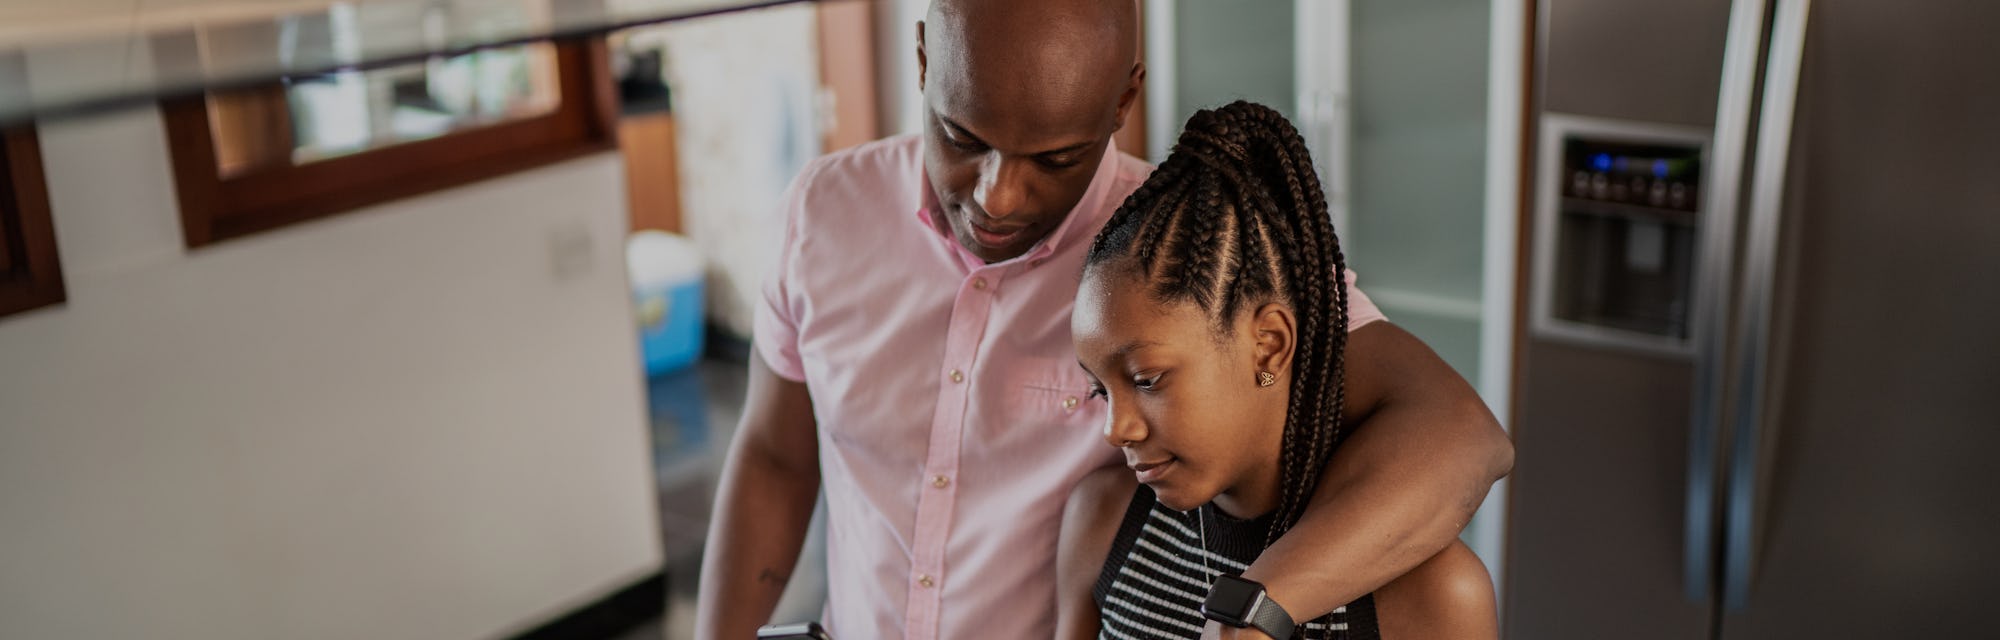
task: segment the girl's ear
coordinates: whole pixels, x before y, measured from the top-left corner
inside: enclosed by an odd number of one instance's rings
[[[1260,372],[1267,372],[1275,375],[1280,382],[1288,382],[1289,371],[1296,345],[1296,319],[1290,309],[1278,303],[1267,303],[1258,308],[1250,319],[1250,329],[1254,342],[1252,352],[1256,369]]]

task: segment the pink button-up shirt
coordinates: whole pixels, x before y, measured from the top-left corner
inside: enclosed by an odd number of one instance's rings
[[[785,196],[783,245],[754,324],[756,350],[777,375],[806,383],[812,395],[828,514],[828,601],[825,624],[839,640],[1001,638],[1047,638],[1053,633],[1055,547],[1065,499],[1079,477],[1123,459],[1099,437],[1106,404],[1086,401],[1088,384],[1072,350],[1070,313],[1087,247],[1107,218],[1152,170],[1142,161],[1108,149],[1086,193],[1060,226],[1025,255],[986,265],[933,223],[928,206],[935,202],[922,165],[920,137],[904,135],[819,158],[805,169]],[[1351,295],[1351,328],[1382,316],[1358,290]]]

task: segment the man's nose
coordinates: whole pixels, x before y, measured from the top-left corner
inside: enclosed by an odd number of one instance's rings
[[[1027,194],[1026,186],[1027,170],[1021,163],[996,156],[988,160],[981,169],[979,182],[975,189],[974,198],[989,218],[1004,220],[1026,210]]]

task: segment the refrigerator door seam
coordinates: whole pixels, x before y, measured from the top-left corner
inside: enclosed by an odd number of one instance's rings
[[[1691,312],[1695,360],[1685,515],[1684,578],[1685,595],[1691,602],[1704,603],[1711,599],[1716,557],[1716,485],[1723,396],[1726,390],[1724,333],[1730,300],[1730,273],[1738,209],[1766,0],[1735,0],[1732,5],[1725,50],[1714,137],[1703,206],[1702,237],[1698,246],[1695,291]]]
[[[1740,274],[1742,299],[1732,336],[1738,347],[1735,366],[1736,390],[1731,421],[1732,440],[1725,521],[1723,588],[1725,610],[1738,612],[1747,605],[1761,515],[1757,502],[1761,441],[1766,429],[1769,339],[1779,235],[1795,105],[1811,0],[1779,0],[1774,16],[1758,136],[1743,269]]]

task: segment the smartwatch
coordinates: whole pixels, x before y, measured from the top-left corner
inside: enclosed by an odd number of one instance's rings
[[[1222,575],[1215,580],[1201,609],[1205,618],[1238,628],[1254,627],[1276,640],[1290,640],[1297,625],[1288,612],[1267,596],[1264,586],[1254,581],[1231,575]]]

